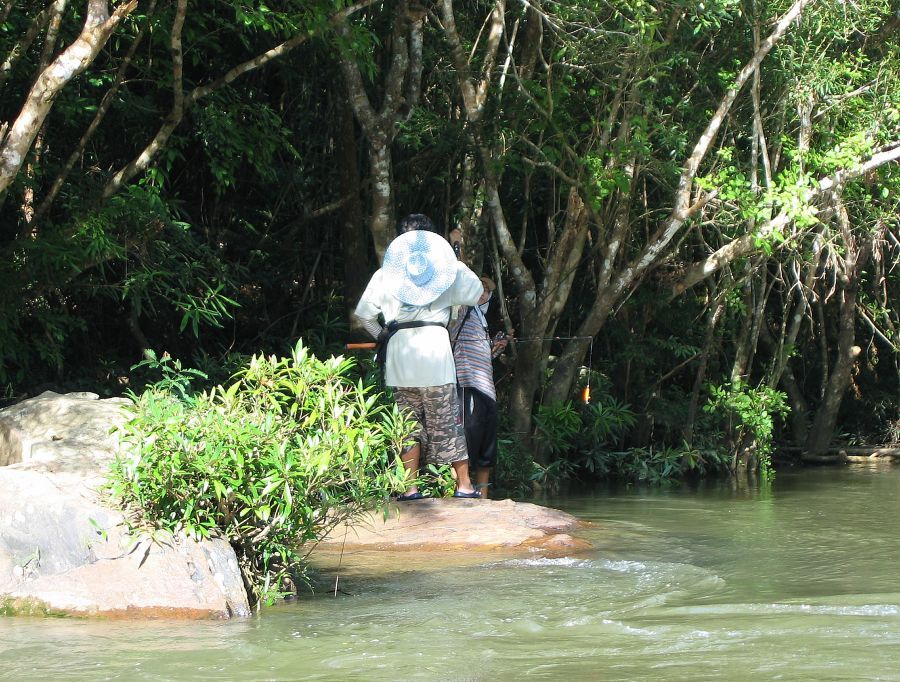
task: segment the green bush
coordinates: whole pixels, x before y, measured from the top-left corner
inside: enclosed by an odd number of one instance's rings
[[[635,424],[635,416],[627,405],[618,401],[607,393],[600,393],[593,403],[576,405],[569,401],[549,406],[540,406],[535,417],[537,433],[541,443],[551,456],[549,465],[541,468],[536,478],[542,487],[556,490],[563,480],[577,476],[601,478],[621,475],[618,458],[622,453],[616,452],[615,443]]]
[[[448,464],[437,465],[429,462],[426,466],[420,468],[419,474],[417,478],[417,485],[420,491],[427,497],[437,498],[452,497],[456,487],[456,480],[453,471],[452,465]]]
[[[408,421],[393,407],[386,407],[371,387],[346,379],[353,361],[338,357],[319,361],[299,342],[289,358],[253,356],[227,386],[218,386],[195,395],[187,389],[192,374],[163,358],[164,380],[134,398],[131,418],[123,427],[123,451],[112,469],[109,485],[112,494],[138,524],[201,538],[218,535],[227,538],[236,551],[248,591],[258,602],[270,602],[289,587],[297,589],[307,551],[335,525],[351,519],[405,487],[402,464],[394,455],[412,432]]]
[[[786,393],[762,385],[754,389],[743,382],[718,386],[709,385],[710,397],[703,410],[725,424],[729,455],[732,459],[732,469],[736,468],[738,462],[749,461],[755,458],[760,474],[764,476],[771,476],[771,454],[773,449],[775,417],[785,417],[789,412]]]
[[[534,465],[535,471],[532,477],[543,489],[553,492],[558,490],[565,481],[572,479],[614,479],[660,485],[670,483],[692,473],[701,474],[720,471],[728,465],[722,452],[709,448],[692,448],[687,445],[623,449],[618,445],[637,420],[629,406],[612,397],[601,382],[594,400],[591,404],[575,404],[571,402],[539,407],[535,420],[538,436],[551,458],[546,466]]]
[[[522,446],[520,440],[510,437],[505,437],[501,435],[498,439],[497,448],[497,458],[494,471],[495,487],[491,494],[495,497],[509,496],[515,498],[525,497],[533,492],[533,483],[541,479],[542,469],[534,460],[532,453]]]

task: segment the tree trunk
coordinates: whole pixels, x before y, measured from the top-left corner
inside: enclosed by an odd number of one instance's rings
[[[545,449],[535,446],[532,437],[532,415],[535,397],[539,389],[548,354],[544,353],[544,343],[536,340],[517,345],[517,353],[509,395],[509,410],[512,432],[521,445],[528,451],[534,453],[536,461],[542,465],[547,465]]]
[[[760,329],[763,323],[765,306],[767,297],[766,270],[762,268],[756,276],[752,271],[758,267],[758,263],[747,264],[749,271],[746,276],[745,293],[744,301],[746,313],[735,345],[735,357],[732,368],[730,380],[732,385],[746,380],[752,367],[753,360],[756,350]]]
[[[783,343],[779,343],[773,338],[768,326],[764,324],[761,328],[760,338],[775,357],[773,364],[775,368],[775,373],[767,379],[767,385],[771,388],[780,385],[787,395],[791,409],[789,415],[789,419],[794,442],[799,446],[807,441],[809,430],[809,406],[788,362],[788,351]],[[782,362],[779,353],[785,356]]]
[[[402,0],[394,7],[393,28],[391,43],[391,62],[382,84],[383,97],[380,109],[376,111],[367,92],[360,68],[350,54],[341,55],[340,63],[351,106],[367,140],[372,194],[369,221],[369,228],[379,262],[383,259],[386,248],[395,235],[394,195],[392,181],[392,144],[396,136],[399,123],[407,119],[418,100],[421,86],[424,13],[417,7],[411,7],[409,0]],[[343,23],[338,29],[345,37],[349,37],[349,29]]]
[[[394,200],[392,178],[392,157],[390,145],[382,140],[370,138],[370,143],[368,148],[370,179],[372,187],[369,226],[378,260],[380,263],[389,244],[395,236]]]
[[[521,413],[513,412],[513,418],[518,430],[529,431],[535,396],[542,383],[547,356],[542,350],[545,345],[544,339],[551,335],[568,300],[587,237],[587,209],[576,189],[572,188],[568,196],[565,221],[548,257],[540,294],[536,304],[521,318],[520,335],[533,340],[527,342],[528,350],[518,360],[513,378],[512,391],[517,397],[515,404],[510,406],[511,410],[526,410]],[[561,371],[557,364],[553,372]],[[547,397],[543,402],[550,402],[552,398]],[[536,453],[542,460],[543,455]]]
[[[806,451],[815,456],[825,451],[830,444],[836,424],[839,410],[844,394],[850,383],[852,366],[861,349],[854,344],[855,332],[855,312],[858,284],[854,281],[841,290],[837,355],[826,386],[822,402],[816,412],[806,443]]]
[[[780,384],[785,390],[791,408],[789,418],[794,442],[798,444],[805,443],[809,433],[809,406],[790,367],[785,367],[780,378]]]
[[[225,73],[212,81],[196,87],[186,94],[177,95],[180,101],[179,108],[174,106],[165,118],[153,138],[138,155],[115,173],[104,187],[103,196],[107,198],[115,194],[136,175],[145,171],[166,146],[173,132],[180,124],[187,109],[198,101],[212,93],[230,84],[242,76],[263,66],[295,49],[306,42],[317,33],[302,30],[299,34],[262,53],[231,68]],[[377,0],[360,0],[330,16],[328,26],[340,26],[351,15],[377,2]]]
[[[369,270],[366,226],[361,196],[357,137],[353,114],[344,97],[339,97],[336,103],[339,119],[336,141],[341,195],[346,199],[341,206],[341,236],[344,258],[344,296],[348,314],[354,309],[367,283]]]
[[[724,298],[724,291],[716,299],[709,310],[700,360],[693,385],[685,426],[683,432],[684,440],[690,448],[693,443],[694,428],[699,407],[699,403],[702,386],[705,380],[709,359],[715,338],[715,330],[719,320],[725,309]]]
[[[824,391],[822,402],[816,412],[806,444],[807,454],[818,455],[826,450],[832,439],[844,393],[850,384],[852,367],[861,350],[855,343],[856,304],[861,272],[873,248],[876,236],[867,234],[862,246],[851,232],[848,214],[839,197],[836,201],[836,216],[841,225],[843,254],[835,257],[839,276],[838,280],[840,289],[837,354]]]

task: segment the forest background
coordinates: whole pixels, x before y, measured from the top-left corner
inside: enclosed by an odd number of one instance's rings
[[[138,364],[149,349],[222,382],[252,353],[284,353],[300,339],[320,357],[343,352],[345,342],[362,339],[348,316],[392,236],[398,216],[420,211],[464,235],[463,259],[498,283],[501,325],[520,339],[496,368],[504,420],[500,472],[510,486],[617,475],[657,480],[689,472],[766,468],[776,447],[814,460],[838,446],[900,442],[900,224],[900,9],[890,0],[673,0],[278,1],[132,0],[128,2],[5,0],[0,11],[0,384],[6,404],[50,388],[116,395],[153,379]]]

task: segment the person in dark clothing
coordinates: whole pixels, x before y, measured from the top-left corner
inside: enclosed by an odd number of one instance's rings
[[[498,418],[492,363],[493,358],[507,346],[507,339],[492,341],[485,316],[495,289],[494,282],[487,277],[480,277],[484,290],[475,306],[462,306],[449,328],[456,370],[457,387],[470,464],[474,470],[474,488],[480,492],[483,499],[488,498],[491,474],[496,461]]]

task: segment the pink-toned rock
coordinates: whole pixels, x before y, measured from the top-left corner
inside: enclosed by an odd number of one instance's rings
[[[135,538],[126,534],[120,513],[106,504],[98,489],[119,445],[110,430],[124,420],[123,400],[99,400],[95,394],[60,394],[48,393],[0,411],[0,613],[49,613],[81,616],[221,618],[251,613],[234,551],[225,540],[201,541],[173,537]]]
[[[459,551],[482,552],[502,550],[508,553],[540,553],[546,555],[566,554],[590,549],[590,544],[567,533],[588,525],[574,516],[558,510],[529,503],[500,500],[425,499],[406,503],[390,503],[386,516],[380,509],[370,513],[352,525],[342,525],[334,529],[318,548],[318,552],[343,549],[358,549],[389,551]]]

